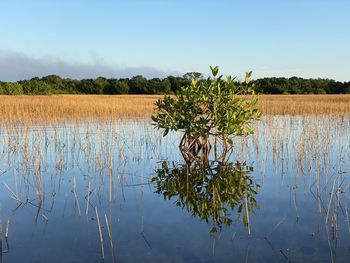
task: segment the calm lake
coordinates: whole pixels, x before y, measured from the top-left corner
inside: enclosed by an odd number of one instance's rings
[[[182,134],[170,134],[166,137],[153,128],[149,120],[70,123],[8,127],[0,124],[0,198],[2,230],[2,262],[103,262],[120,262],[350,262],[350,118],[319,116],[265,116],[256,126],[255,134],[245,138],[236,138],[233,152],[224,163],[215,161],[211,152],[209,166],[204,167],[196,163],[186,164],[178,147]]]

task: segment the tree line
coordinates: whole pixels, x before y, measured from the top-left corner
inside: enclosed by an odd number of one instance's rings
[[[179,77],[169,76],[165,78],[157,78],[147,79],[140,75],[129,78],[119,78],[121,79],[99,77],[95,79],[86,79],[78,80],[66,78],[62,78],[56,75],[51,75],[40,78],[36,77],[29,80],[23,80],[15,82],[0,82],[0,94],[11,95],[39,95],[62,94],[174,94],[182,87],[190,83],[191,79],[194,77],[204,81],[203,76],[199,73],[195,72],[191,72]],[[287,78],[281,77],[278,78],[273,77],[254,80],[256,93],[267,94],[350,94],[350,82],[341,82],[329,79],[307,79],[296,77]]]

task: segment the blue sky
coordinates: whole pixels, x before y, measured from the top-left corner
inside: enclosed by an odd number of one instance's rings
[[[350,1],[340,0],[258,0],[244,1],[212,0],[131,0],[123,1],[101,0],[0,0],[0,80],[14,80],[50,74],[58,74],[65,77],[81,78],[102,75],[109,77],[127,77],[141,73],[149,77],[161,77],[171,74],[180,75],[189,71],[208,73],[208,65],[219,65],[224,73],[241,77],[245,71],[253,70],[253,77],[278,76],[324,77],[345,81],[350,81]]]

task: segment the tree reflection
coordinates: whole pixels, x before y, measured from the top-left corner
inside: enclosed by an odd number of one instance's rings
[[[214,162],[186,162],[186,164],[181,164],[171,163],[164,161],[161,166],[156,172],[156,176],[152,180],[156,185],[156,193],[163,195],[165,199],[176,199],[176,205],[181,207],[191,213],[191,215],[212,224],[211,234],[215,234],[222,225],[231,225],[233,221],[231,214],[233,211],[237,211],[237,219],[243,219],[244,224],[250,232],[249,213],[258,207],[255,197],[260,186],[254,180],[249,174],[253,171],[253,167],[239,162],[233,163],[228,161]]]

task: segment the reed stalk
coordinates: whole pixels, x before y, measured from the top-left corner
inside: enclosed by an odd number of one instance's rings
[[[111,249],[112,253],[113,261],[115,261],[115,255],[112,236],[110,225],[106,214],[105,215],[105,219],[108,233],[110,244]]]
[[[105,254],[104,245],[102,232],[100,222],[98,211],[97,207],[95,205],[95,211],[98,225],[99,233],[100,240],[101,246],[102,259],[106,258],[105,257]]]

